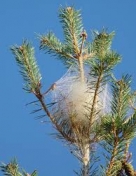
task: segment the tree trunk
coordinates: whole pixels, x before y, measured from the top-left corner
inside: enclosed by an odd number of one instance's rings
[[[83,151],[83,156],[82,160],[83,164],[82,172],[82,176],[89,176],[89,172],[90,158],[90,144],[85,144]]]

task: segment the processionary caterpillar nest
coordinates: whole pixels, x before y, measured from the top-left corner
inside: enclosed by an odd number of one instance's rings
[[[71,66],[63,77],[58,80],[55,84],[55,89],[50,92],[51,96],[52,102],[56,102],[52,108],[52,114],[55,116],[53,117],[67,119],[74,118],[73,121],[88,123],[94,99],[96,86],[95,83],[97,78],[93,78],[90,74],[88,68],[84,66],[85,78],[84,82],[81,82],[80,78],[80,74],[78,68],[74,66]],[[96,115],[93,117],[92,122],[96,121],[98,119],[103,115],[109,112],[110,112],[110,104],[111,97],[108,86],[107,84],[100,86],[95,105],[95,109]]]

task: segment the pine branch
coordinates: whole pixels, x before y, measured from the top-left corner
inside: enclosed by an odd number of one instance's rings
[[[104,60],[103,58],[104,62],[104,73],[107,74],[111,73],[112,69],[121,61],[121,59],[120,55],[113,51],[109,51],[105,56]]]
[[[123,120],[123,118],[124,120],[129,109],[129,102],[131,91],[130,89],[131,77],[128,75],[125,76],[123,76],[121,80],[117,81],[113,84],[112,83],[113,94],[113,98],[114,96],[112,103],[112,108],[111,106],[112,112],[112,113],[116,115],[117,114],[119,119]]]
[[[113,137],[112,141],[114,141],[113,144],[112,148],[113,146],[113,148],[109,164],[108,165],[106,172],[106,176],[112,175],[110,176],[115,175],[115,172],[116,174],[118,170],[116,170],[116,165],[117,167],[116,163],[118,159],[119,161],[118,155],[119,149],[119,145],[120,141],[119,137],[117,133],[116,127],[114,125],[112,129],[113,131]]]
[[[106,165],[105,167],[101,167],[105,169],[104,173],[105,173],[104,175],[108,176],[112,176],[117,175],[117,173],[121,168],[121,160],[125,159],[124,158],[124,153],[126,141],[125,138],[123,141],[122,138],[120,136],[120,132],[119,132],[115,122],[113,119],[114,118],[110,115],[108,115],[104,117],[101,119],[100,131],[101,129],[100,136],[102,141],[100,141],[100,143],[103,149],[105,150],[104,155],[104,156],[106,160]]]
[[[123,132],[123,136],[125,139],[132,140],[135,136],[136,138],[136,112],[135,110],[134,114],[132,114],[128,119],[127,117],[123,124],[123,130],[122,128]]]
[[[45,103],[44,102],[44,96],[43,98],[44,92],[42,95],[40,88],[41,90],[41,84],[40,82],[41,78],[38,67],[36,64],[36,62],[34,56],[34,50],[29,43],[25,41],[26,42],[23,42],[22,46],[18,47],[19,46],[15,46],[11,48],[12,51],[15,56],[17,62],[20,68],[21,72],[22,75],[26,84],[26,90],[33,93],[37,98],[39,101],[41,105],[41,109],[40,107],[39,109],[34,111],[33,113],[37,112],[43,109],[47,115],[50,119],[51,121],[55,126],[55,127],[66,140],[70,141],[73,139],[69,139],[68,135],[67,135],[62,131],[61,126],[58,125],[55,119],[50,113]]]
[[[110,76],[113,69],[121,60],[121,59],[120,55],[110,49],[111,47],[111,43],[114,35],[113,34],[113,33],[108,34],[103,31],[102,33],[96,35],[94,41],[93,40],[92,44],[87,44],[86,50],[87,54],[88,52],[87,57],[91,55],[92,55],[92,58],[89,59],[84,62],[86,63],[90,66],[91,70],[91,75],[97,77],[99,76],[101,71],[103,72],[103,77],[108,78]],[[103,54],[101,53],[106,52]],[[106,80],[105,78],[104,80]]]
[[[80,48],[82,44],[82,37],[80,36],[83,30],[83,28],[81,16],[80,11],[75,10],[73,7],[68,7],[66,8],[60,8],[59,19],[60,17],[60,22],[62,23],[62,27],[64,32],[65,42],[68,47],[71,51],[72,54],[76,56],[74,57],[78,57],[78,56],[80,53]]]
[[[111,115],[108,116],[106,116],[102,119],[102,123],[101,129],[102,129],[104,135],[103,136],[104,142],[103,146],[106,151],[109,157],[106,158],[108,159],[108,165],[107,166],[106,174],[108,176],[111,175],[112,176],[116,175],[120,171],[119,167],[123,167],[118,162],[120,161],[124,161],[124,159],[125,159],[128,151],[128,145],[130,143],[130,141],[132,138],[131,134],[133,134],[134,135],[135,132],[133,130],[134,130],[133,125],[135,124],[131,120],[127,119],[127,114],[129,109],[129,98],[130,98],[131,90],[130,89],[131,78],[127,75],[126,76],[123,76],[121,80],[118,81],[114,81],[112,85],[113,100],[112,100]],[[131,124],[130,126],[130,121],[133,123],[133,125]],[[132,133],[131,133],[131,125],[132,125]],[[117,163],[118,163],[119,167],[117,167]],[[125,127],[125,123],[127,124]],[[127,125],[129,125],[129,127]],[[126,129],[128,130],[126,131]],[[126,148],[127,145],[127,148]],[[127,126],[127,128],[126,127]]]
[[[38,93],[39,90],[41,86],[40,80],[41,82],[41,75],[34,56],[34,49],[29,42],[25,41],[24,41],[22,45],[23,46],[15,46],[11,47],[11,50],[13,54],[15,57],[16,61],[20,68],[20,72],[25,82],[25,85],[24,89],[29,92],[33,92]]]
[[[60,59],[60,58],[63,59],[64,64],[65,63],[69,62],[66,60],[69,59],[69,60],[74,58],[71,52],[68,47],[60,42],[52,32],[49,32],[46,36],[42,35],[44,36],[40,36],[40,49],[42,49],[46,51],[46,52],[55,56]]]
[[[109,34],[104,30],[106,29],[103,29],[102,32],[98,33],[97,31],[93,31],[94,39],[94,41],[92,43],[92,49],[93,51],[99,59],[103,59],[110,50],[111,46],[111,44],[113,37],[115,34],[114,32],[113,32]]]
[[[60,8],[59,15],[60,21],[62,24],[62,28],[63,26],[65,41],[63,45],[55,36],[52,32],[50,32],[45,36],[41,36],[40,39],[41,43],[40,48],[46,51],[50,54],[52,54],[56,56],[60,59],[67,65],[77,62],[82,54],[83,47],[85,39],[86,39],[87,35],[83,30],[82,25],[81,15],[80,12],[71,7],[66,7],[68,8]]]
[[[108,81],[109,81],[109,77],[114,66],[118,63],[120,59],[119,55],[116,54],[112,52],[109,52],[109,54],[104,56],[102,60],[100,59],[94,58],[92,61],[91,59],[89,64],[91,68],[90,76],[91,75],[93,79],[93,76],[95,81],[93,82],[94,83],[90,82],[90,89],[93,89],[94,91],[94,96],[92,98],[93,103],[92,103],[91,107],[90,120],[90,124],[92,124],[93,115],[94,116],[99,112],[95,112],[95,108],[97,100],[98,94],[99,96],[100,89],[102,86],[103,85]]]
[[[19,166],[16,160],[16,159],[14,159],[8,164],[4,164],[4,163],[0,166],[0,170],[2,171],[5,176],[38,176],[36,169],[32,174],[25,173],[27,172],[23,171],[19,168]]]
[[[0,167],[1,171],[3,172],[5,176],[22,176],[22,175],[19,171],[18,165],[16,160],[15,159],[13,160],[8,164],[7,165],[3,163]]]
[[[32,174],[25,173],[27,172],[21,170],[16,160],[17,159],[13,159],[10,163],[6,164],[3,163],[0,167],[0,169],[3,173],[5,176],[38,176],[36,169]]]
[[[84,82],[84,77],[83,60],[82,54],[84,42],[86,39],[87,35],[85,31],[83,31],[81,16],[80,11],[75,10],[73,7],[68,7],[66,8],[60,8],[59,19],[60,17],[60,22],[62,23],[62,27],[64,32],[65,42],[67,46],[67,47],[70,51],[74,57],[75,58],[76,58],[79,64],[80,73],[81,81],[82,82]]]

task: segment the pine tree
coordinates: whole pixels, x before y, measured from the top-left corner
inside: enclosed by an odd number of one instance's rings
[[[34,49],[29,41],[23,41],[21,46],[14,45],[11,50],[20,69],[21,74],[25,83],[24,90],[35,95],[36,99],[35,102],[39,104],[40,108],[34,110],[35,114],[42,110],[52,123],[56,130],[56,136],[65,143],[67,144],[71,152],[81,162],[81,170],[75,174],[83,176],[132,176],[136,175],[136,173],[131,163],[132,153],[129,152],[129,147],[136,134],[136,111],[135,102],[136,96],[135,92],[131,90],[131,76],[127,75],[123,75],[119,80],[116,79],[113,72],[114,67],[121,61],[121,56],[110,48],[115,34],[114,32],[109,33],[104,28],[100,32],[96,31],[92,31],[92,41],[88,42],[88,36],[82,23],[81,12],[73,7],[59,8],[59,18],[62,26],[64,37],[64,41],[62,42],[57,38],[53,32],[50,32],[45,35],[40,35],[40,49],[63,62],[67,69],[74,68],[75,70],[75,78],[70,81],[71,87],[71,97],[67,98],[63,93],[63,108],[60,97],[54,101],[48,102],[46,98],[49,92],[53,92],[57,86],[54,82],[51,87],[45,92],[42,91],[42,77],[34,55]],[[27,176],[27,172],[19,172],[17,161],[12,161],[8,164],[2,164],[1,169],[5,175],[16,176]],[[36,176],[37,172],[34,171],[30,176]],[[77,103],[76,100],[81,97],[83,100]],[[97,155],[99,148],[103,154]],[[77,85],[84,89],[79,91],[78,90]],[[89,101],[85,100],[87,95]],[[44,118],[44,114],[40,117]],[[64,87],[62,84],[62,90]],[[75,82],[77,83],[75,87]]]

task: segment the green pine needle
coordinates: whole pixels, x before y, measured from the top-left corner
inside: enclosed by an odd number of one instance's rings
[[[5,176],[22,176],[22,175],[19,171],[18,163],[17,163],[16,159],[13,159],[10,163],[6,165],[7,164],[2,164],[0,167],[0,169],[3,173]]]
[[[128,118],[124,121],[123,128],[123,138],[127,139],[128,140],[132,140],[135,136],[136,138],[136,112],[133,113],[135,114],[133,114]]]
[[[33,92],[37,91],[40,87],[41,85],[40,80],[41,82],[41,75],[39,71],[38,64],[37,66],[36,60],[34,54],[34,49],[29,42],[26,41],[25,40],[21,46],[15,46],[11,47],[11,50],[13,54],[15,57],[16,61],[20,68],[20,72],[25,82],[25,86],[24,89],[29,92]]]
[[[123,76],[121,80],[117,81],[112,84],[112,88],[113,96],[112,107],[111,107],[113,115],[118,116],[118,118],[123,119],[125,118],[129,109],[129,101],[131,92],[130,85],[131,81],[131,77],[128,75],[124,76]]]
[[[92,44],[92,49],[95,54],[96,52],[96,56],[100,59],[103,59],[110,50],[113,37],[114,37],[115,33],[113,32],[109,34],[104,30],[103,31],[99,33],[94,31],[93,33],[94,37],[94,40]]]
[[[67,64],[69,62],[67,61],[73,59],[73,57],[71,53],[71,52],[68,47],[60,42],[54,34],[55,33],[49,32],[46,36],[42,35],[44,36],[40,36],[40,41],[41,43],[40,48],[44,50],[48,53],[53,55],[54,56],[55,56],[60,59],[64,61],[63,62]]]
[[[83,33],[83,26],[80,12],[79,10],[75,10],[73,7],[69,7],[65,8],[60,8],[59,15],[60,21],[62,25],[63,30],[65,39],[65,42],[68,47],[69,48],[70,48],[72,54],[74,55],[78,55],[80,51],[79,49],[81,45],[82,41],[81,36],[82,31]]]
[[[38,176],[37,171],[36,170],[31,173],[33,174],[29,174],[21,169],[20,169],[16,159],[12,159],[14,160],[11,160],[11,162],[7,164],[4,164],[4,163],[0,166],[0,170],[2,171],[5,176]]]

